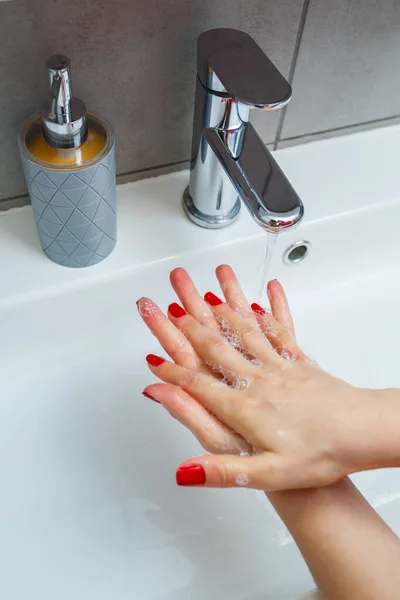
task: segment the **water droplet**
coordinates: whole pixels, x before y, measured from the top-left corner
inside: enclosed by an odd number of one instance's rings
[[[294,542],[293,538],[290,533],[286,527],[283,528],[278,530],[278,540],[279,546],[285,546]]]
[[[238,391],[242,390],[247,389],[250,384],[252,380],[252,378],[243,376],[237,376],[235,382],[234,386]]]

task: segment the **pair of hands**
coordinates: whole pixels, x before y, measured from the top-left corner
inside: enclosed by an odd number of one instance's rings
[[[326,486],[353,472],[381,466],[379,457],[371,464],[369,448],[373,426],[380,415],[381,407],[375,391],[358,389],[326,373],[307,357],[296,342],[292,318],[283,288],[276,280],[269,282],[267,289],[271,307],[271,313],[254,304],[250,306],[232,269],[225,264],[215,270],[226,302],[209,292],[203,298],[196,289],[187,272],[180,267],[171,272],[170,281],[183,306],[171,304],[166,315],[149,298],[141,298],[137,303],[139,313],[172,361],[153,355],[147,357],[149,368],[163,383],[148,385],[143,394],[162,404],[172,416],[189,428],[209,454],[186,461],[177,469],[177,482],[181,485],[203,485],[211,487],[246,487],[270,491],[296,488]]]

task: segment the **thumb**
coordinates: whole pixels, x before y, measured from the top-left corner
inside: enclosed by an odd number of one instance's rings
[[[211,455],[201,456],[187,461],[178,467],[176,474],[177,484],[181,486],[202,486],[216,488],[244,487],[266,491],[271,491],[284,488],[288,478],[285,466],[285,459],[273,452],[265,452],[251,456]]]

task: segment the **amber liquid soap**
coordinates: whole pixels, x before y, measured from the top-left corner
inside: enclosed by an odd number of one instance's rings
[[[102,151],[106,144],[106,137],[104,133],[93,128],[89,127],[86,141],[80,147],[76,148],[62,149],[54,147],[48,144],[45,139],[42,131],[39,131],[37,135],[26,144],[29,151],[34,157],[42,162],[55,166],[78,166],[84,164],[93,159]]]

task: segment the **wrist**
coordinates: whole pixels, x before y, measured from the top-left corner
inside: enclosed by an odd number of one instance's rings
[[[400,393],[398,389],[389,389],[371,390],[374,398],[376,409],[376,419],[371,429],[371,437],[370,441],[371,449],[371,464],[368,468],[381,468],[396,467],[400,466]]]
[[[293,490],[268,494],[270,500],[290,531],[311,571],[317,585],[324,598],[360,600],[380,598],[397,598],[400,584],[400,576],[398,566],[400,559],[400,547],[399,540],[358,491],[349,479],[345,478],[331,485],[322,488]]]
[[[345,475],[361,471],[391,467],[400,466],[400,394],[398,389],[386,389],[380,390],[353,388],[344,411],[338,417],[332,430],[333,434],[332,455],[337,464],[339,472]]]
[[[293,533],[297,526],[302,526],[303,520],[309,521],[318,518],[317,511],[319,507],[325,507],[331,502],[336,502],[338,497],[347,494],[354,489],[352,482],[346,477],[328,486],[316,488],[308,488],[269,492],[265,492],[267,497],[284,522]]]

